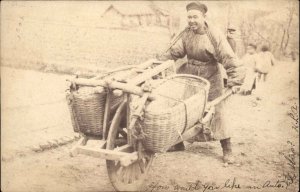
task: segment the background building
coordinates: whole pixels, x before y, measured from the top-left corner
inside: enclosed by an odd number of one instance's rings
[[[101,16],[103,20],[105,20],[108,26],[119,27],[127,27],[150,26],[156,26],[169,27],[169,12],[158,7],[152,3],[144,2],[137,2],[133,4],[126,4],[126,6],[122,5],[123,2],[115,2],[108,6],[108,7]]]

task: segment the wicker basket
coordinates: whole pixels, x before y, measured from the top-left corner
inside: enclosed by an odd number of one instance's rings
[[[206,80],[196,76],[190,75],[175,75],[163,80],[159,80],[153,92],[154,93],[159,96],[155,101],[149,102],[146,105],[143,121],[140,122],[147,138],[143,141],[144,147],[148,150],[155,152],[164,152],[168,150],[181,135],[185,129],[189,128],[199,121],[199,119],[203,114],[207,98],[209,87],[209,82]],[[132,95],[130,103],[131,111],[134,110],[137,97]]]
[[[75,132],[78,132],[93,136],[102,136],[103,130],[104,112],[107,93],[104,88],[102,92],[99,92],[99,90],[92,87],[85,87],[83,86],[78,88],[78,90],[72,90],[74,91],[69,90],[67,93],[67,99],[73,128]],[[130,67],[126,70],[118,71],[112,74],[107,75],[99,77],[96,79],[109,78],[113,78],[121,74],[125,73],[125,77],[131,77],[136,74],[129,73]],[[119,97],[113,96],[112,101],[112,106],[119,104],[123,98],[122,96]]]
[[[95,92],[95,89],[91,87],[82,87],[77,90],[79,91],[70,92],[68,95],[69,107],[71,114],[71,118],[74,130],[74,131],[79,132],[85,133],[85,134],[98,136],[102,135],[103,127],[104,107],[105,109],[106,92],[99,93]]]

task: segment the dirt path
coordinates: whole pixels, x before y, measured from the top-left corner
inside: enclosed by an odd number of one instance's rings
[[[59,75],[47,73],[43,73],[30,70],[22,70],[4,67],[1,67],[2,84],[1,89],[2,93],[1,116],[1,150],[2,158],[9,159],[16,155],[24,155],[24,153],[32,151],[32,148],[37,148],[41,145],[47,145],[47,143],[58,139],[58,143],[60,139],[67,136],[71,139],[74,135],[72,128],[65,97],[65,91],[67,88],[66,75]]]
[[[228,102],[231,107],[229,111],[229,119],[232,124],[232,141],[237,161],[236,165],[226,166],[221,161],[222,152],[219,142],[199,143],[187,145],[187,151],[162,154],[158,154],[151,169],[147,182],[147,191],[163,191],[162,189],[169,191],[205,191],[252,191],[249,187],[261,188],[254,191],[298,191],[299,181],[298,171],[299,167],[299,152],[298,133],[293,127],[296,123],[288,113],[295,113],[295,118],[299,114],[299,108],[296,113],[291,107],[298,107],[298,67],[296,63],[282,63],[274,69],[267,83],[260,85],[257,91],[250,96],[243,96],[235,95]],[[40,153],[28,154],[9,161],[2,161],[2,191],[33,191],[37,192],[50,191],[112,191],[113,189],[108,179],[104,160],[79,155],[73,158],[68,155],[73,143],[56,149]],[[194,185],[198,182],[198,187]]]

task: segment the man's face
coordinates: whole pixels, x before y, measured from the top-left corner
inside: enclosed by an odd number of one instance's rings
[[[255,53],[256,52],[255,48],[251,46],[247,46],[247,53],[251,54],[251,55]]]
[[[195,31],[202,27],[204,24],[205,19],[203,13],[201,11],[197,10],[189,10],[187,13],[187,20],[189,25],[191,29]]]
[[[228,37],[232,37],[233,38],[235,34],[235,30],[228,30],[228,34],[227,35]]]

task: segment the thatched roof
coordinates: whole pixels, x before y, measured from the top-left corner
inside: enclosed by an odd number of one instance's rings
[[[129,1],[125,2],[121,2],[117,1],[119,2],[114,2],[104,11],[103,15],[107,14],[106,13],[112,9],[115,9],[119,14],[124,15],[132,16],[137,15],[152,15],[156,14],[154,12],[147,3],[148,2],[140,2],[136,1],[132,2]]]

